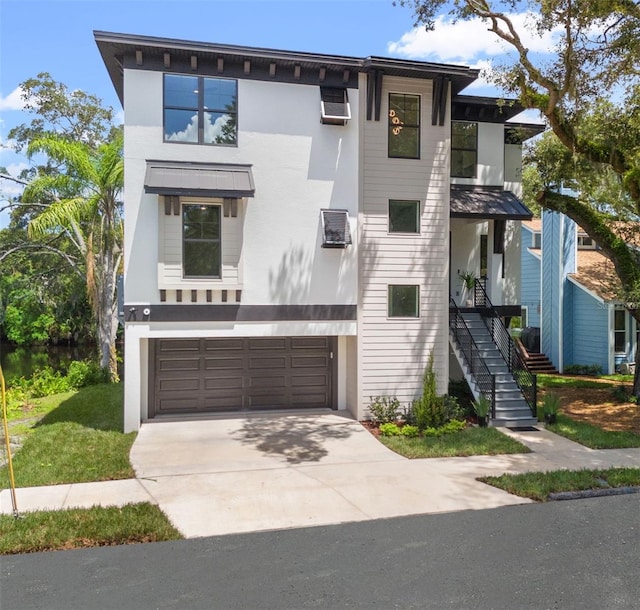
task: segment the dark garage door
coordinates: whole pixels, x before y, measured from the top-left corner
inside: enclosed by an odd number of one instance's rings
[[[151,341],[150,385],[150,417],[161,414],[233,411],[244,409],[314,408],[332,406],[332,337],[268,337],[262,338],[189,339],[156,339]]]

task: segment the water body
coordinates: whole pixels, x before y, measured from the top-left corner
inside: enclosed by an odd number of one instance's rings
[[[19,347],[6,343],[0,342],[0,362],[5,380],[14,377],[28,377],[37,369],[50,366],[56,370],[65,370],[71,361],[91,359],[96,357],[96,346],[87,344],[75,346],[60,345],[54,346],[39,346]]]

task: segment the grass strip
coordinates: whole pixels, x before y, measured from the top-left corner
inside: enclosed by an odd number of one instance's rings
[[[34,552],[100,546],[106,546],[182,539],[182,535],[171,525],[167,518],[157,506],[149,503],[127,504],[122,507],[95,507],[88,509],[73,509],[58,511],[41,511],[25,513],[17,519],[10,515],[0,515],[0,554],[30,553]]]
[[[398,436],[392,437],[380,437],[380,441],[391,450],[405,457],[410,458],[461,457],[479,455],[490,455],[520,453],[529,453],[530,449],[521,443],[493,428],[482,428],[470,427],[458,432],[437,437],[426,437],[410,438]]]
[[[563,492],[591,490],[607,488],[616,488],[640,485],[640,468],[613,468],[601,470],[563,470],[547,472],[538,472],[481,477],[478,480],[518,496],[529,498],[538,501],[546,502],[549,498],[549,494]]]
[[[57,405],[36,424],[25,438],[23,446],[13,457],[14,475],[17,487],[24,487],[130,478],[135,475],[129,461],[129,452],[135,439],[136,433],[123,434],[122,384],[105,384],[84,388],[76,392],[63,394],[48,399],[58,401]],[[9,481],[6,466],[0,469],[0,486]]]
[[[547,429],[553,432],[592,449],[602,449],[635,448],[640,447],[640,435],[630,431],[608,431],[594,425],[588,423],[575,420],[564,414],[558,412],[556,424],[547,424]]]
[[[597,389],[601,389],[614,386],[614,379],[609,382],[609,378],[604,382],[591,379],[584,379],[567,377],[560,375],[537,374],[537,385],[539,389],[560,388]]]

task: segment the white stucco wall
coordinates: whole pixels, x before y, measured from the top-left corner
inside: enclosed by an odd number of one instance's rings
[[[357,271],[356,266],[357,235],[358,91],[349,90],[353,120],[346,126],[321,125],[319,86],[238,80],[238,147],[204,146],[163,142],[162,113],[162,73],[139,70],[126,70],[124,80],[125,96],[125,208],[126,220],[125,243],[125,292],[127,302],[159,303],[157,272],[159,207],[157,195],[144,195],[143,182],[147,159],[252,164],[256,190],[255,197],[246,200],[242,238],[243,304],[354,304],[356,300]],[[345,249],[321,249],[320,208],[349,209],[354,245]]]
[[[478,122],[477,178],[451,178],[451,184],[493,186],[503,186],[505,173],[504,140],[504,124],[484,123]]]
[[[339,304],[351,305],[357,303],[358,127],[358,90],[348,90],[352,119],[346,127],[320,124],[320,92],[318,86],[249,80],[238,80],[238,143],[237,147],[163,143],[163,73],[127,68],[124,75],[125,104],[125,302],[132,304],[160,304],[160,288],[179,288],[181,281],[173,274],[169,280],[164,264],[158,265],[160,257],[173,263],[181,257],[174,249],[180,217],[166,216],[158,196],[143,193],[147,160],[251,164],[256,189],[255,197],[242,200],[237,219],[223,221],[223,225],[241,224],[241,234],[229,235],[234,249],[229,255],[231,266],[226,276],[228,287],[212,282],[209,289],[232,288],[242,289],[242,305]],[[150,338],[325,335],[338,337],[337,408],[348,408],[349,397],[355,395],[356,378],[347,376],[347,365],[353,370],[353,349],[345,338],[356,334],[356,322],[328,322],[213,323],[127,323],[125,353],[125,430],[135,430],[147,415],[148,343]],[[345,249],[322,249],[320,209],[345,209],[349,211],[353,244]],[[207,289],[207,285],[182,280],[184,289]],[[191,306],[186,298],[183,307]]]

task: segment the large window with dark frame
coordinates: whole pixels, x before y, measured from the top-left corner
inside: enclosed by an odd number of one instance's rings
[[[475,178],[477,175],[477,138],[478,124],[474,122],[451,121],[451,177],[466,178]]]
[[[388,156],[396,158],[420,159],[420,95],[389,93],[388,139]]]
[[[388,285],[388,317],[410,317],[415,318],[419,317],[419,285]]]
[[[389,200],[389,233],[420,233],[420,202],[416,200]]]
[[[164,74],[164,141],[216,145],[237,145],[237,80],[174,74]]]
[[[183,237],[182,241],[183,249],[183,277],[188,278],[221,278],[221,206],[215,205],[182,205]]]

